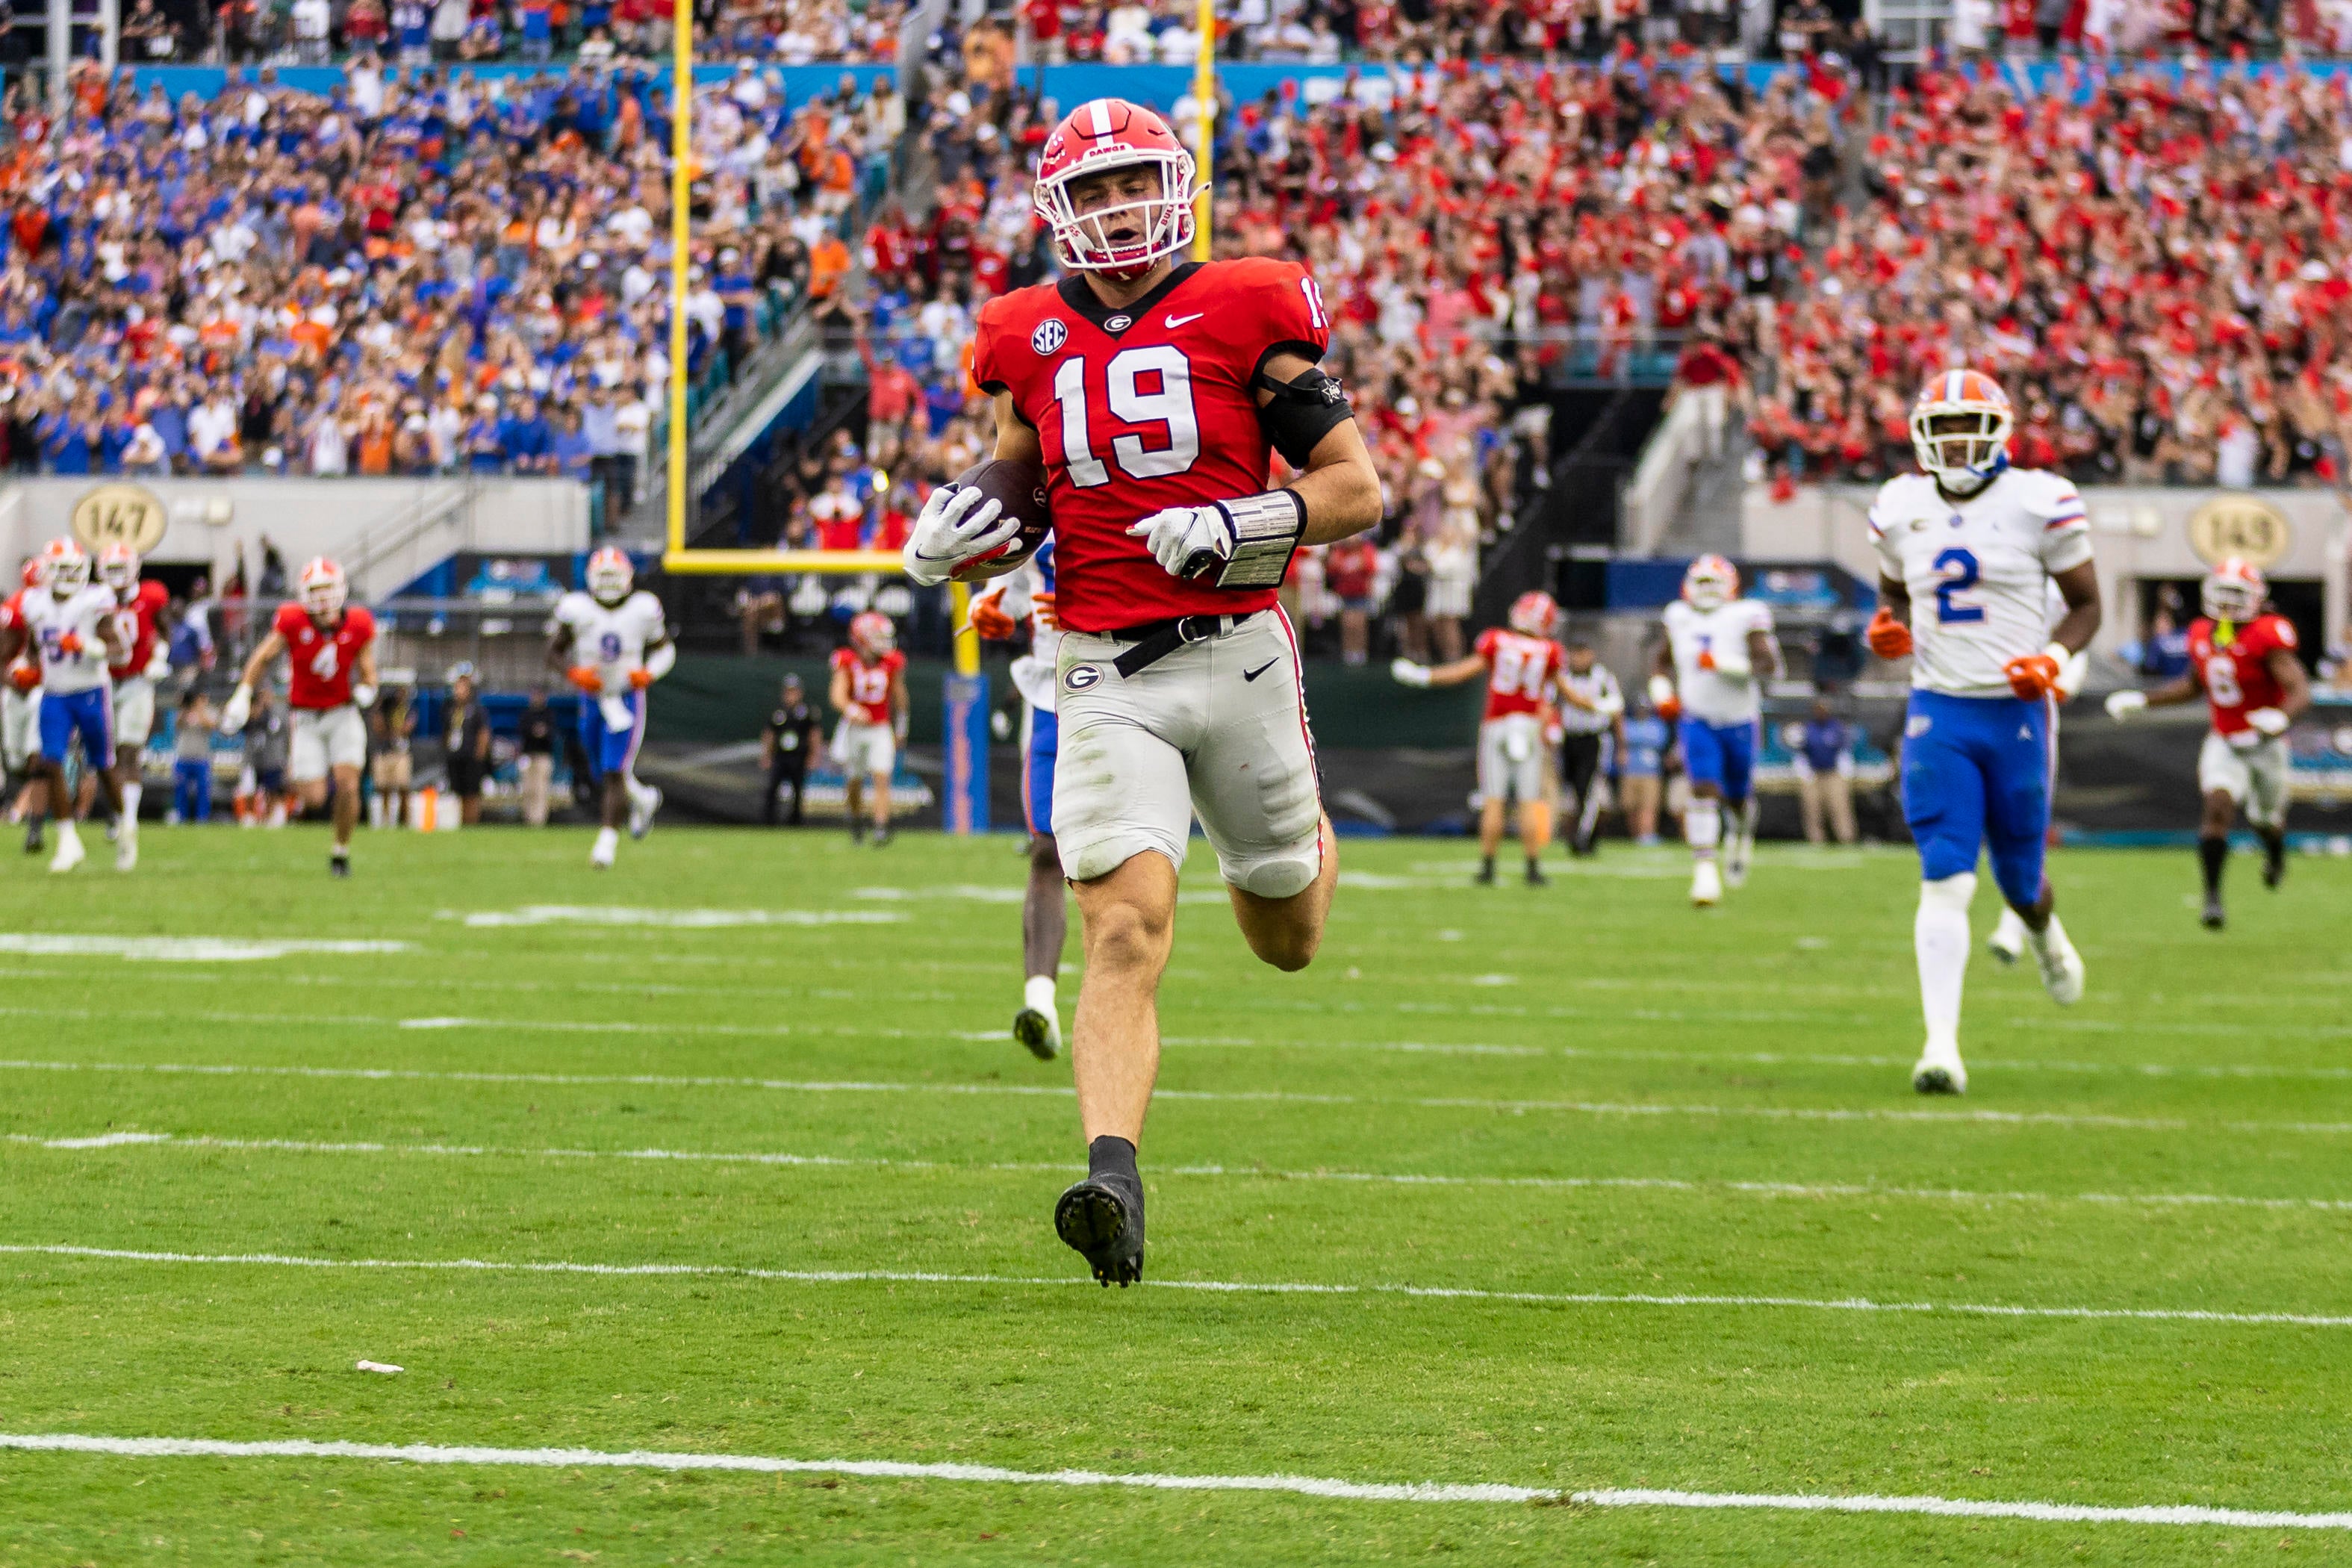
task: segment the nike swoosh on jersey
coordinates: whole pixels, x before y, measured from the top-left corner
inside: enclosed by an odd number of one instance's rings
[[[1181,317],[1171,313],[1163,318],[1165,327],[1171,330],[1200,318],[1207,312],[1197,312]]]
[[[1269,659],[1266,663],[1253,670],[1244,670],[1244,682],[1252,682],[1279,661],[1278,658],[1275,659]]]

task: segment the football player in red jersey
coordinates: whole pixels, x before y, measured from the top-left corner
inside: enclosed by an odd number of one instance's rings
[[[2221,885],[2228,854],[2228,837],[2241,807],[2264,847],[2263,883],[2275,889],[2284,873],[2284,831],[2291,764],[2286,731],[2311,702],[2311,683],[2296,654],[2297,637],[2291,621],[2265,608],[2267,585],[2259,569],[2234,556],[2221,563],[2201,584],[2202,616],[2189,629],[2189,670],[2181,677],[2151,691],[2117,690],[2105,700],[2109,715],[2120,721],[2147,708],[2188,703],[2201,691],[2208,700],[2211,721],[2199,757],[2199,786],[2204,801],[2198,845],[2205,893],[2201,923],[2218,931],[2226,921]]]
[[[26,853],[39,853],[44,847],[42,828],[47,808],[46,784],[37,769],[40,677],[37,649],[30,649],[6,666],[5,685],[0,687],[0,756],[10,778],[21,784],[11,807],[11,820],[26,823]],[[25,628],[23,603],[26,594],[47,586],[47,568],[42,554],[26,556],[20,567],[21,587],[0,604],[0,636]]]
[[[338,878],[350,876],[349,843],[359,815],[361,768],[365,759],[366,733],[362,711],[373,702],[377,688],[373,616],[364,606],[346,605],[347,581],[341,566],[320,556],[305,564],[298,577],[299,600],[279,606],[269,632],[250,656],[221,718],[221,731],[233,734],[243,728],[249,712],[255,685],[277,658],[289,656],[290,674],[289,702],[295,717],[289,773],[303,806],[314,810],[327,799],[329,778],[333,784],[333,840],[329,868]]]
[[[1553,636],[1561,615],[1551,595],[1538,591],[1520,595],[1507,612],[1508,628],[1490,627],[1480,635],[1470,656],[1433,668],[1401,658],[1391,665],[1391,674],[1402,684],[1422,689],[1454,686],[1484,675],[1488,678],[1487,698],[1479,732],[1477,758],[1482,864],[1475,880],[1483,886],[1495,883],[1495,860],[1510,798],[1517,796],[1528,885],[1546,885],[1539,859],[1551,837],[1552,809],[1550,781],[1547,778],[1545,721],[1559,692],[1567,656]]]
[[[1318,367],[1330,328],[1316,283],[1298,265],[1266,258],[1179,263],[1193,238],[1194,163],[1160,116],[1118,99],[1081,103],[1045,141],[1032,196],[1068,277],[991,300],[978,316],[972,376],[995,399],[995,457],[1044,465],[1057,555],[1059,754],[1052,813],[1062,866],[1079,902],[1086,961],[1071,1051],[1090,1173],[1060,1197],[1055,1226],[1106,1286],[1141,1278],[1145,1217],[1136,1153],[1159,1065],[1156,994],[1171,942],[1178,876],[1195,815],[1216,854],[1241,931],[1260,959],[1287,972],[1305,967],[1318,945],[1338,868],[1304,710],[1296,638],[1275,592],[1297,545],[1331,542],[1377,524],[1380,481],[1339,384]],[[1017,524],[974,490],[943,486],[929,500],[904,552],[908,574],[925,584],[1013,545]],[[1282,488],[1268,488],[1274,452],[1297,471]]]
[[[139,553],[128,544],[120,542],[105,546],[99,553],[96,571],[100,584],[116,594],[117,631],[126,656],[110,668],[117,748],[115,771],[121,807],[117,828],[119,868],[128,869],[135,861],[140,803],[143,786],[143,755],[154,718],[154,683],[170,673],[168,646],[158,634],[158,618],[170,598],[162,583],[142,579]]]
[[[845,779],[845,811],[853,842],[864,842],[867,825],[861,795],[870,783],[874,844],[886,845],[890,837],[890,785],[898,745],[904,738],[910,705],[905,679],[906,656],[896,647],[894,623],[880,612],[866,611],[853,617],[848,629],[849,646],[835,649],[831,659],[830,704],[841,716],[831,747]]]

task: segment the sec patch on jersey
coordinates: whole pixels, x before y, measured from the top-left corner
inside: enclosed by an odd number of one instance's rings
[[[966,583],[990,580],[1013,572],[1029,560],[1043,542],[1051,527],[1046,474],[1041,464],[1019,459],[989,459],[973,466],[950,482],[955,488],[972,488],[1001,503],[1004,515],[1019,520],[1020,531],[1016,537],[996,554],[963,563],[950,575]]]

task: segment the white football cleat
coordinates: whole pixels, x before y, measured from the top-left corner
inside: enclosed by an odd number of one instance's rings
[[[1712,907],[1719,901],[1723,893],[1723,880],[1716,862],[1709,859],[1696,862],[1690,893],[1693,905],[1702,908]]]
[[[1749,868],[1753,847],[1752,829],[1744,826],[1736,830],[1729,837],[1726,847],[1722,868],[1722,876],[1725,886],[1735,889],[1744,886]]]
[[[2063,926],[2053,913],[2042,935],[2032,942],[2045,988],[2053,1001],[2063,1006],[2078,1003],[2084,994],[2087,972],[2084,961],[2066,935]]]
[[[617,849],[618,836],[615,830],[610,827],[600,828],[592,848],[590,862],[593,868],[609,868],[614,864]]]
[[[1923,1094],[1964,1095],[1968,1080],[1966,1068],[1956,1050],[1942,1051],[1927,1048],[1913,1069],[1912,1081],[1915,1091]]]
[[[2004,906],[2000,917],[1986,942],[1987,950],[1993,958],[2005,965],[2014,965],[2021,956],[2027,942],[2027,928],[2014,910]]]
[[[135,868],[138,861],[138,838],[135,832],[122,834],[117,840],[114,866],[117,872],[128,872]]]
[[[60,820],[58,845],[49,864],[49,870],[54,873],[68,872],[80,865],[87,857],[73,821]]]
[[[643,839],[649,832],[663,799],[660,790],[655,786],[646,785],[629,790],[628,830],[633,839]]]

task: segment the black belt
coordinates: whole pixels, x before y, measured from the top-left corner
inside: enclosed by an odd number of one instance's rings
[[[1113,662],[1121,678],[1130,678],[1189,644],[1204,641],[1236,629],[1259,612],[1234,615],[1192,615],[1139,625],[1101,634],[1112,640],[1133,644]]]

